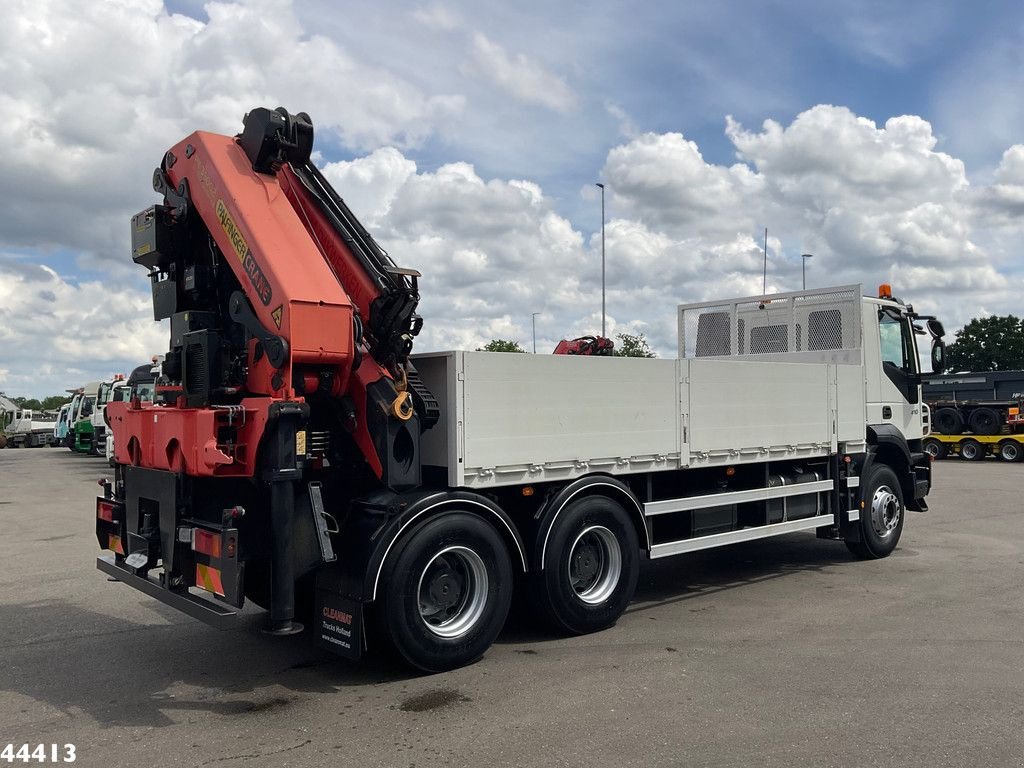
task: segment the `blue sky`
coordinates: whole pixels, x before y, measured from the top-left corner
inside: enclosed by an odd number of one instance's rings
[[[313,115],[320,157],[342,194],[401,263],[424,269],[426,329],[420,349],[475,345],[497,335],[526,341],[531,311],[541,311],[539,347],[594,328],[600,207],[594,181],[607,183],[612,327],[646,333],[661,354],[671,354],[674,303],[760,287],[760,234],[767,225],[773,287],[794,289],[801,251],[814,250],[809,281],[905,282],[956,327],[977,314],[1020,312],[1019,214],[1024,192],[1024,147],[1018,151],[1024,119],[1024,7],[1019,3],[886,2],[538,3],[407,2],[339,5],[326,0],[227,2],[117,0],[83,7],[68,0],[15,0],[0,9],[0,102],[9,118],[0,130],[1,191],[10,202],[0,214],[0,296],[9,306],[0,333],[0,391],[40,395],[133,367],[167,343],[146,313],[148,282],[128,258],[127,217],[152,202],[150,172],[166,148],[197,127],[233,133],[248,107],[281,105]]]

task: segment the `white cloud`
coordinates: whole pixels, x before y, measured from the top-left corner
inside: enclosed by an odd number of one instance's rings
[[[125,264],[127,218],[150,199],[149,174],[168,146],[196,128],[234,134],[240,129],[242,115],[255,104],[308,110],[320,131],[332,134],[352,149],[372,149],[381,145],[414,146],[433,133],[438,122],[460,111],[464,102],[459,94],[430,94],[383,69],[356,60],[334,41],[301,28],[285,0],[258,0],[245,4],[214,2],[206,4],[207,22],[169,13],[159,0],[122,0],[84,5],[67,0],[13,0],[0,5],[0,77],[5,81],[0,106],[5,118],[0,123],[0,195],[6,203],[0,210],[1,246],[68,247]]]
[[[312,113],[322,148],[343,144],[361,156],[324,165],[325,174],[399,265],[420,269],[425,327],[418,350],[479,346],[492,338],[513,338],[529,346],[532,312],[538,312],[538,349],[547,352],[558,338],[598,331],[601,321],[600,233],[582,233],[562,212],[566,204],[531,178],[492,178],[469,161],[419,167],[409,148],[438,137],[463,104],[459,95],[432,94],[413,78],[402,79],[353,55],[345,47],[301,27],[287,2],[209,3],[206,22],[169,14],[157,0],[131,0],[73,9],[62,0],[16,2],[0,8],[0,75],[8,85],[0,101],[7,119],[0,125],[0,195],[0,247],[12,255],[0,258],[0,345],[5,349],[0,387],[42,395],[146,358],[166,345],[166,335],[153,321],[145,278],[127,259],[127,216],[152,200],[148,171],[170,144],[199,127],[234,133],[243,112],[254,104],[299,106]],[[729,118],[724,131],[738,159],[729,166],[708,161],[696,142],[679,132],[638,133],[625,110],[608,101],[604,109],[620,123],[624,139],[608,151],[600,175],[608,190],[607,263],[608,332],[643,331],[660,354],[674,354],[676,303],[760,292],[763,227],[769,226],[768,291],[798,288],[801,252],[815,253],[808,270],[809,285],[891,282],[919,307],[938,313],[951,329],[978,313],[1020,311],[1019,219],[1024,207],[1024,144],[1009,147],[990,185],[971,184],[963,161],[943,150],[930,123],[917,116],[896,116],[879,125],[840,106],[816,105],[786,124],[771,120],[752,130]],[[471,41],[474,69],[491,90],[562,113],[574,109],[580,99],[561,76],[478,33]],[[78,280],[43,266],[66,260],[85,253],[112,265],[102,279]],[[413,11],[414,20],[436,31],[451,31],[463,23],[442,5]],[[96,50],[110,50],[110,60],[93,61]]]
[[[413,18],[427,28],[436,31],[447,32],[455,30],[462,26],[462,19],[457,12],[446,6],[439,4],[432,4],[418,8],[413,11]]]
[[[386,147],[374,151],[369,155],[350,161],[331,163],[322,166],[323,173],[330,182],[343,196],[347,204],[366,227],[374,228],[389,211],[391,202],[398,191],[416,171],[416,163],[408,159],[398,150],[392,147]]]
[[[81,383],[117,372],[125,373],[167,347],[167,326],[152,321],[152,304],[149,292],[115,287],[96,280],[74,284],[62,278],[51,268],[0,254],[0,347],[3,351],[4,370],[0,372],[0,389],[13,394],[54,394]]]
[[[473,36],[471,53],[473,66],[467,66],[468,71],[483,76],[524,103],[540,105],[559,112],[567,112],[575,106],[578,98],[564,80],[524,54],[511,55],[499,44],[494,42],[480,32]]]

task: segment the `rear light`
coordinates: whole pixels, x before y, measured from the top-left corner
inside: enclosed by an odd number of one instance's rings
[[[215,534],[197,527],[194,533],[193,550],[212,558],[221,558],[221,538],[219,534]]]
[[[114,522],[114,503],[102,500],[97,500],[97,517],[102,520],[112,523]]]

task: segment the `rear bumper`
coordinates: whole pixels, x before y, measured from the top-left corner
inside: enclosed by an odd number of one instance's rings
[[[173,591],[164,587],[155,580],[137,575],[127,567],[117,563],[112,554],[102,554],[97,559],[97,568],[108,575],[184,613],[219,629],[225,629],[234,625],[237,611],[202,598],[188,591]]]

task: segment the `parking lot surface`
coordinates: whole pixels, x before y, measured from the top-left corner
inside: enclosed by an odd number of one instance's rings
[[[420,677],[379,659],[353,666],[317,650],[304,638],[272,639],[259,634],[262,613],[247,609],[237,629],[217,632],[97,572],[93,500],[105,462],[58,449],[0,450],[0,745],[75,744],[79,766],[177,765],[542,766],[1024,766],[1024,464],[939,462],[928,514],[910,513],[899,549],[885,561],[856,562],[842,544],[799,534],[646,565],[635,602],[613,629],[585,637],[559,638],[534,628],[526,617],[514,620],[484,659],[466,669]]]

